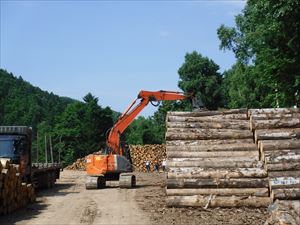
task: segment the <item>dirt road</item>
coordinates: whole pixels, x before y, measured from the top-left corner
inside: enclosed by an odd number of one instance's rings
[[[56,224],[135,224],[150,224],[148,218],[143,211],[139,209],[135,199],[136,189],[127,190],[117,188],[116,183],[112,182],[108,184],[111,188],[99,190],[85,190],[84,183],[84,179],[85,173],[78,171],[70,171],[64,170],[61,175],[61,178],[56,185],[56,187],[52,190],[43,191],[38,194],[37,203],[30,205],[25,209],[19,210],[11,215],[0,218],[0,223],[7,224],[27,225]]]
[[[263,224],[268,215],[266,209],[206,209],[208,210],[188,208],[183,209],[171,208],[166,208],[164,186],[165,178],[163,173],[136,173],[137,179],[137,189],[119,189],[116,182],[112,182],[108,183],[109,188],[97,190],[85,190],[84,183],[85,172],[77,171],[66,171],[62,171],[61,178],[57,183],[54,189],[39,192],[37,202],[8,216],[0,217],[0,224],[34,225],[51,224],[115,224],[178,224],[227,225],[258,225]]]

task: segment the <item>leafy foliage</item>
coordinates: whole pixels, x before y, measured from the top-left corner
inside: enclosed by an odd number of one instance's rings
[[[222,96],[221,87],[222,77],[218,72],[219,66],[211,60],[195,51],[191,53],[187,53],[185,57],[185,61],[178,71],[180,79],[178,85],[183,91],[187,94],[193,93],[196,97],[201,99],[206,107],[209,109],[216,109],[222,105]]]
[[[229,101],[229,105],[260,107],[272,107],[276,106],[285,107],[289,107],[300,104],[300,98],[299,94],[300,86],[300,3],[296,0],[281,0],[277,1],[265,0],[249,0],[242,14],[238,15],[235,20],[236,24],[234,28],[222,25],[218,30],[218,35],[221,43],[219,48],[232,50],[235,54],[237,59],[237,63],[225,76],[227,87],[227,91],[232,93],[237,91],[237,85],[236,81],[233,77],[243,81],[240,85],[239,89],[245,89],[255,86],[254,90],[248,92],[248,97],[243,100],[239,99],[239,95],[231,95]],[[251,99],[249,104],[248,99]]]

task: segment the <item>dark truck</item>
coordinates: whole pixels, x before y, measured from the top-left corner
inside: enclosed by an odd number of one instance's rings
[[[35,188],[49,188],[53,186],[55,182],[59,177],[61,168],[62,168],[60,164],[56,163],[32,163],[31,156],[32,134],[32,128],[25,126],[0,126],[0,158],[10,159],[13,164],[18,164],[20,169],[20,175],[23,181],[29,183],[33,184]]]

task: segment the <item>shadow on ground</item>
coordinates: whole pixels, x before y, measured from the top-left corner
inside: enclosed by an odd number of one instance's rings
[[[64,196],[73,193],[78,193],[68,190],[71,187],[75,185],[76,184],[71,183],[67,183],[61,184],[57,183],[52,189],[43,190],[39,190],[37,193],[37,199],[35,202],[13,212],[9,215],[0,216],[0,224],[11,225],[15,224],[21,221],[23,221],[26,225],[26,221],[28,221],[32,219],[37,217],[42,211],[47,210],[48,205],[46,197],[51,196]]]

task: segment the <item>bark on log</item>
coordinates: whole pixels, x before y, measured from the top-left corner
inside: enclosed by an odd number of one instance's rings
[[[262,168],[264,167],[264,163],[261,161],[254,160],[254,161],[216,161],[214,158],[213,160],[193,161],[170,161],[169,159],[167,163],[168,167],[193,167],[212,168]]]
[[[208,145],[186,145],[182,146],[172,145],[167,145],[167,151],[169,152],[174,151],[178,151],[201,152],[217,152],[224,151],[229,152],[242,151],[254,151],[258,152],[258,150],[257,145],[256,145],[253,143],[237,143],[233,144],[228,144]]]
[[[220,188],[217,189],[211,188],[207,189],[166,189],[166,192],[167,196],[181,196],[202,195],[207,195],[228,196],[252,196],[263,197],[267,197],[269,196],[269,192],[268,188]]]
[[[255,121],[257,120],[251,120],[250,123],[250,128],[251,130],[260,129],[265,129],[284,128],[299,128],[300,126],[300,118],[298,117],[296,118],[285,118],[269,120],[261,120]]]
[[[246,116],[248,111],[246,108],[242,108],[240,109],[233,109],[221,111],[220,110],[216,111],[207,111],[189,112],[168,112],[167,115],[170,116],[185,116],[183,117],[190,116],[198,117],[209,116],[221,115],[238,114],[246,114]]]
[[[214,157],[206,158],[200,157],[202,158],[169,158],[169,161],[170,163],[175,162],[189,162],[189,161],[193,162],[197,161],[201,162],[205,162],[214,161],[221,164],[226,161],[227,162],[232,162],[230,163],[239,162],[250,162],[257,161],[259,160],[259,156],[257,152],[257,156],[251,157],[253,158],[247,157],[238,157],[234,156],[234,155],[229,158]]]
[[[258,143],[260,147],[261,151],[273,150],[296,149],[300,149],[300,140],[262,140],[264,141],[259,141],[259,143]]]
[[[271,198],[267,197],[253,197],[249,198],[241,197],[213,197],[207,196],[195,195],[193,196],[168,196],[167,199],[167,206],[172,207],[208,207],[212,208],[223,207],[227,207],[231,208],[236,207],[252,207],[257,208],[262,207],[266,207],[272,203]]]
[[[178,168],[180,169],[170,169],[167,175],[168,180],[169,179],[188,178],[186,179],[193,178],[223,178],[221,179],[228,178],[263,178],[268,176],[266,175],[268,175],[266,170],[261,168],[247,168],[225,169],[200,169],[202,168],[196,169],[182,169]]]
[[[270,140],[287,139],[291,139],[300,138],[300,128],[296,128],[292,129],[286,128],[288,129],[269,129],[255,130],[255,142],[257,143],[258,140]]]
[[[266,163],[274,164],[275,163],[285,163],[283,162],[288,163],[298,162],[300,161],[300,157],[299,153],[298,155],[293,155],[289,154],[291,155],[285,155],[274,157],[265,156],[265,159]]]
[[[167,157],[170,158],[212,158],[229,157],[227,158],[234,157],[247,157],[258,160],[259,155],[258,151],[228,151],[208,152],[199,151],[201,152],[178,151],[167,151]],[[300,159],[300,154],[299,157]]]
[[[248,110],[248,114],[249,116],[253,115],[264,114],[287,114],[296,113],[300,113],[300,108],[265,108],[263,109],[250,109]]]
[[[166,142],[167,146],[194,146],[207,145],[205,146],[212,145],[216,145],[235,144],[247,144],[254,143],[253,139],[252,138],[244,139],[232,139],[218,140],[219,139],[212,140],[178,140],[168,141]]]
[[[167,188],[220,188],[260,188],[269,187],[269,181],[266,177],[265,179],[259,178],[260,179],[254,178],[242,178],[240,179],[235,178],[231,179],[167,179]]]
[[[273,114],[263,113],[261,114],[257,114],[250,116],[251,120],[268,120],[284,118],[289,118],[300,117],[300,113],[279,113]]]
[[[288,177],[278,177],[276,178],[270,178],[270,187],[272,190],[275,189],[292,188],[300,188],[300,178]]]
[[[233,114],[229,115],[220,115],[203,117],[189,116],[190,115],[184,116],[180,116],[168,115],[166,119],[167,122],[209,122],[225,120],[231,121],[232,120],[241,120],[248,121],[247,115],[245,114]]]
[[[271,196],[273,199],[288,200],[300,200],[300,188],[294,188],[292,189],[276,189],[272,190],[272,192]]]
[[[300,170],[300,162],[295,162],[291,163],[281,162],[283,163],[267,164],[266,167],[268,171],[291,171]]]
[[[197,140],[214,139],[249,139],[253,137],[253,135],[251,131],[246,130],[242,130],[222,129],[198,129],[197,131],[191,132],[171,132],[167,131],[166,136],[166,140]]]
[[[262,155],[262,160],[268,159],[270,162],[270,159],[276,158],[282,156],[293,156],[300,155],[300,149],[294,149],[290,150],[286,149],[284,150],[278,150],[270,151],[268,150],[263,152]]]
[[[248,130],[250,129],[250,125],[248,121],[246,120],[232,120],[228,121],[224,120],[217,121],[213,119],[210,121],[206,121],[206,120],[199,122],[167,122],[167,126],[169,129],[172,128],[202,128],[221,129],[243,129]]]
[[[270,171],[269,170],[268,175],[270,178],[283,177],[296,177],[300,178],[300,171]]]

